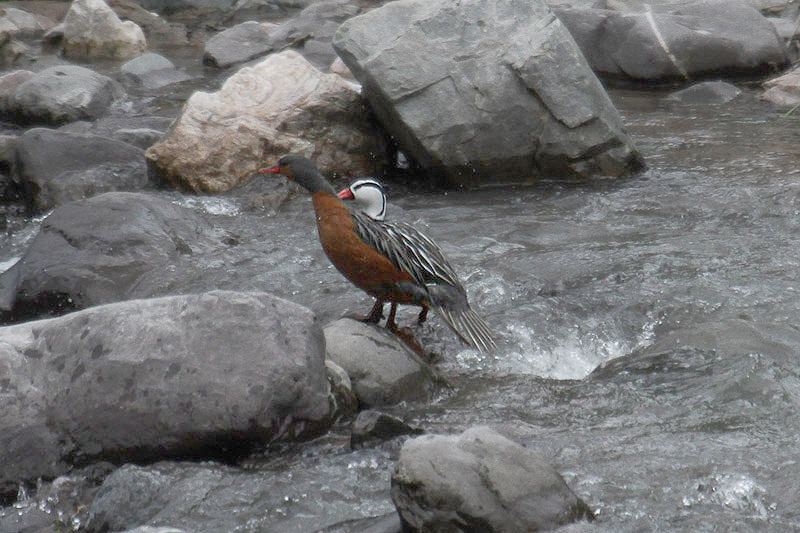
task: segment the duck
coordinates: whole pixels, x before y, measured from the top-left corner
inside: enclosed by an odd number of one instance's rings
[[[496,348],[495,335],[486,323],[470,306],[466,291],[457,274],[438,246],[429,238],[408,224],[387,222],[374,219],[364,213],[350,210],[313,161],[301,155],[291,153],[281,158],[276,165],[259,169],[260,174],[279,174],[300,185],[310,193],[315,212],[320,243],[328,258],[338,271],[353,284],[376,300],[368,315],[358,317],[366,323],[378,323],[383,316],[384,304],[392,304],[385,326],[392,331],[397,331],[396,310],[398,305],[410,305],[422,307],[417,321],[424,322],[429,308],[439,315],[462,341],[481,352],[489,352]],[[382,212],[385,216],[385,195]]]
[[[351,200],[358,205],[362,212],[374,220],[383,221],[386,215],[387,205],[385,190],[380,182],[371,178],[365,178],[354,181],[346,188],[338,192],[338,197],[343,200]]]

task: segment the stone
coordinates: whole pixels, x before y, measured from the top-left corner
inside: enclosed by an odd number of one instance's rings
[[[114,139],[133,145],[145,150],[160,140],[164,135],[163,131],[150,128],[122,128],[115,131],[113,134]]]
[[[167,200],[135,192],[106,193],[83,200],[66,204],[56,209],[43,221],[38,233],[17,263],[0,275],[0,309],[8,311],[2,318],[6,321],[30,318],[124,300],[166,294],[166,289],[182,278],[193,263],[195,254],[224,248],[223,237],[195,212]]]
[[[353,424],[350,442],[350,448],[356,449],[382,442],[401,435],[422,434],[422,430],[412,427],[397,417],[388,414],[373,410],[367,410],[359,413]]]
[[[761,85],[766,89],[760,96],[761,99],[778,105],[789,106],[794,106],[800,104],[800,68],[797,68],[781,76],[766,81]]]
[[[500,435],[487,427],[475,427],[455,436],[429,435],[408,440],[402,448],[392,479],[391,496],[401,516],[405,531],[472,531],[508,533],[549,530],[582,519],[594,519],[591,510],[566,484],[557,471],[540,455]]]
[[[83,67],[66,65],[50,67],[35,74],[16,86],[9,93],[2,110],[2,119],[23,124],[44,124],[57,125],[82,119],[95,120],[106,112],[114,100],[123,94],[121,87],[110,78]]]
[[[493,182],[533,182],[543,175],[584,179],[597,175],[622,177],[643,168],[642,160],[623,128],[622,120],[598,79],[594,75],[567,30],[543,2],[523,0],[501,1],[399,0],[345,21],[336,33],[332,46],[362,85],[363,94],[386,129],[407,155],[431,175],[461,187]]]
[[[143,149],[121,141],[101,136],[61,132],[44,128],[34,128],[21,135],[15,146],[15,155],[12,173],[14,178],[28,193],[27,202],[39,211],[46,211],[69,202],[112,191],[133,191],[147,188],[150,184],[147,172]]]
[[[325,376],[323,335],[311,310],[268,294],[214,291],[206,293],[129,301],[95,307],[60,317],[0,328],[0,364],[4,407],[0,415],[0,482],[26,480],[59,475],[73,464],[100,459],[116,461],[144,461],[167,457],[229,457],[248,452],[255,443],[298,440],[321,434],[330,425],[329,387]]]
[[[254,66],[242,68],[225,82],[219,91],[214,93],[196,92],[189,99],[165,138],[145,151],[152,172],[169,185],[198,192],[222,192],[252,178],[264,163],[272,163],[291,151],[315,159],[321,170],[347,175],[373,175],[376,168],[371,157],[382,152],[383,140],[373,131],[357,90],[337,75],[323,74],[294,51],[287,51],[273,54]]]
[[[276,25],[252,21],[248,21],[232,27],[213,36],[206,42],[203,58],[203,62],[208,65],[220,68],[225,68],[235,64],[244,62],[265,55],[273,50],[273,46],[269,31]]]
[[[60,41],[63,54],[66,58],[77,59],[103,58],[114,59],[129,59],[141,54],[148,48],[143,30],[135,23],[129,20],[123,22],[103,0],[73,0],[63,22],[51,30],[44,38],[49,41]]]
[[[394,335],[382,328],[353,319],[343,318],[325,326],[324,331],[326,342],[328,358],[344,369],[349,376],[360,405],[365,408],[393,404],[403,401],[422,399],[430,395],[436,388],[439,378],[435,372]]]
[[[120,67],[120,75],[123,82],[131,86],[140,86],[150,89],[157,89],[175,83],[181,82],[190,79],[189,75],[176,69],[173,63],[165,57],[155,53],[147,53],[128,61]]]
[[[650,81],[685,80],[712,74],[758,74],[782,68],[786,61],[784,48],[774,28],[764,16],[741,0],[703,0],[673,7],[668,11],[623,12],[605,9],[583,8],[560,9],[555,12],[570,31],[594,70],[604,77]]]
[[[704,105],[723,104],[731,101],[741,94],[742,91],[732,84],[722,81],[709,81],[698,83],[684,89],[675,92],[670,95],[668,99],[689,105]]]
[[[352,389],[352,384],[349,377],[344,369],[332,361],[326,359],[325,363],[328,380],[331,387],[333,410],[334,416],[342,418],[350,416],[356,412],[358,407],[358,400]]]
[[[37,37],[55,26],[55,22],[44,16],[31,13],[12,7],[0,10],[0,36],[4,35],[8,35],[12,37]]]

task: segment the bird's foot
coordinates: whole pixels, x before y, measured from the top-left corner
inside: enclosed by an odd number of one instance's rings
[[[344,317],[356,320],[361,322],[375,324],[379,322],[383,317],[382,313],[376,316],[371,314],[370,315],[366,315],[355,313],[351,313],[344,315]]]
[[[426,321],[428,308],[423,308],[420,312],[418,316],[417,321],[418,325],[421,325]]]

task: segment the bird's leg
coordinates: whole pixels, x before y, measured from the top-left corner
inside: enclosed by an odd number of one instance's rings
[[[418,317],[417,321],[419,325],[423,324],[425,321],[427,317],[428,308],[427,305],[423,305]]]
[[[381,298],[377,298],[371,310],[368,315],[363,318],[363,321],[369,323],[377,323],[383,316],[383,306],[384,302]]]
[[[396,313],[397,305],[394,301],[391,304],[389,315],[386,322],[386,328],[393,332],[397,332],[397,325],[395,321],[395,317]]]

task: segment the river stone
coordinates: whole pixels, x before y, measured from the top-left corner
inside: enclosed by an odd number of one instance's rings
[[[49,42],[60,40],[63,53],[66,58],[77,59],[105,58],[114,59],[129,59],[141,54],[148,48],[143,31],[137,24],[129,20],[123,22],[103,0],[74,0],[62,23],[52,29],[45,38]]]
[[[785,50],[772,24],[757,11],[741,0],[703,0],[674,7],[668,12],[642,12],[636,13],[580,7],[557,10],[558,15],[570,31],[594,70],[607,77],[652,81],[687,79],[710,74],[757,74],[781,68],[786,62]]]
[[[276,25],[251,21],[247,21],[232,27],[213,36],[206,42],[203,58],[203,62],[208,65],[223,68],[255,58],[266,54],[273,50],[272,41],[269,36],[270,30]]]
[[[0,328],[0,372],[4,407],[0,413],[0,482],[50,477],[66,471],[70,464],[90,460],[139,461],[178,456],[202,457],[241,453],[255,443],[302,439],[325,431],[330,421],[329,388],[324,370],[324,338],[311,310],[265,293],[214,292],[130,301],[100,306],[59,317]]]
[[[779,77],[764,82],[762,86],[766,89],[760,98],[778,105],[793,106],[800,104],[800,68],[797,68]]]
[[[31,13],[13,7],[0,9],[0,37],[6,36],[15,37],[33,37],[38,36],[55,26],[55,22],[44,16]]]
[[[742,91],[734,85],[723,81],[709,81],[695,84],[689,87],[675,92],[670,95],[668,99],[689,105],[699,105],[722,104],[729,102],[741,94]]]
[[[336,34],[332,45],[362,85],[364,94],[380,120],[406,153],[422,167],[456,185],[468,186],[491,182],[530,182],[545,174],[585,178],[598,175],[623,176],[642,168],[641,158],[623,129],[621,118],[564,26],[541,0],[463,0],[399,0],[346,21]]]
[[[121,80],[128,85],[141,86],[150,89],[155,89],[190,79],[188,75],[176,69],[173,63],[165,57],[155,53],[147,53],[128,61],[120,67]]]
[[[60,132],[44,128],[34,128],[21,135],[16,145],[13,169],[14,178],[28,193],[27,201],[40,211],[45,211],[74,200],[78,200],[109,191],[131,191],[147,188],[149,182],[143,149],[121,141],[101,136]]]
[[[252,178],[264,163],[272,164],[285,154],[293,152],[315,159],[321,169],[347,175],[372,175],[371,154],[380,153],[379,146],[382,141],[372,130],[357,89],[337,75],[321,73],[296,52],[286,51],[279,54],[273,54],[254,66],[242,68],[227,80],[219,91],[214,93],[196,92],[190,98],[165,138],[148,149],[146,156],[153,172],[170,185],[199,192],[222,192]]]
[[[356,449],[388,440],[401,435],[420,434],[422,430],[410,426],[400,419],[394,416],[374,410],[367,410],[359,413],[353,423],[350,442],[351,449]]]
[[[39,231],[19,261],[8,270],[0,274],[0,309],[8,311],[4,320],[15,320],[124,300],[165,294],[193,266],[194,254],[225,248],[221,235],[194,211],[163,199],[132,192],[104,193],[88,199],[66,204],[56,209],[43,221]]]
[[[0,118],[23,124],[48,124],[55,125],[83,119],[93,120],[106,112],[114,100],[123,94],[121,87],[112,79],[83,67],[71,65],[48,67],[15,86],[6,99]]]
[[[459,435],[452,436],[434,435],[410,439],[403,445],[392,479],[391,495],[404,523],[404,531],[473,531],[510,533],[549,530],[570,522],[593,517],[590,509],[566,484],[557,471],[540,455],[509,440],[487,427],[474,427]]]
[[[427,397],[433,391],[439,378],[433,369],[425,363],[395,336],[383,328],[348,318],[343,318],[325,326],[324,331],[326,342],[328,358],[344,369],[348,374],[361,407],[365,408],[398,403],[402,401],[417,400]]]

